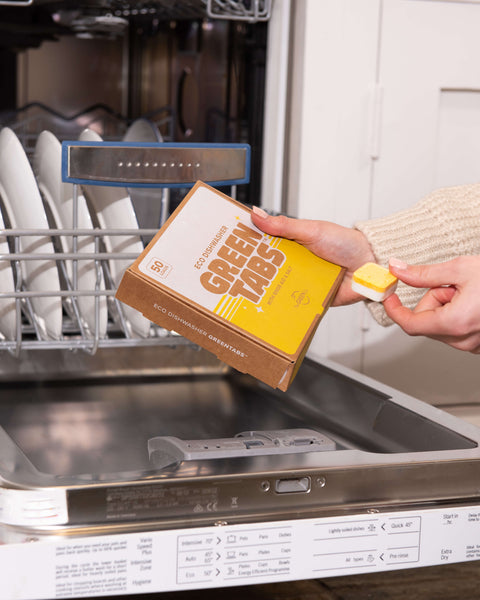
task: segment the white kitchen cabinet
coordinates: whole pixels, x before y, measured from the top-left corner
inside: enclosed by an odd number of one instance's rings
[[[332,220],[349,226],[359,219],[383,216],[410,206],[430,191],[442,186],[480,181],[480,3],[440,0],[305,0],[297,4],[293,59],[295,87],[292,95],[288,203],[288,210],[299,217]],[[409,337],[396,328],[380,328],[361,305],[330,310],[320,327],[312,346],[311,354],[331,357],[398,388],[435,403],[480,400],[477,381],[478,357],[457,351],[430,340]]]
[[[373,86],[376,75],[378,17],[380,4],[377,0],[302,0],[295,3],[292,54],[292,83],[291,88],[288,169],[286,196],[288,213],[304,218],[331,220],[349,226],[357,219],[368,218],[371,171],[369,120]],[[330,311],[312,344],[312,352],[333,357],[356,369],[361,368],[363,306],[358,305]]]

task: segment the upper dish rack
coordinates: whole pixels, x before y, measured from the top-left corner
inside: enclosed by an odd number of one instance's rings
[[[138,2],[113,2],[112,13],[115,17],[134,17],[149,13],[163,19],[197,18],[206,16],[213,19],[225,19],[239,21],[257,22],[269,20],[271,15],[272,0],[158,0],[146,3]]]
[[[94,28],[99,26],[111,32],[117,29],[121,29],[122,23],[113,21],[116,19],[126,19],[146,16],[164,19],[185,19],[207,17],[215,19],[227,19],[239,21],[257,22],[270,20],[272,0],[149,0],[145,2],[122,0],[113,0],[107,4],[100,2],[90,2],[90,13],[96,8],[105,10],[106,5],[108,9],[107,16],[111,18],[111,23],[104,21],[96,22],[94,17],[90,16],[76,24],[78,28],[80,22],[82,28]],[[0,0],[0,6],[21,7],[32,6],[36,4],[48,4],[49,0],[8,0]]]
[[[10,335],[3,335],[0,348],[18,356],[22,350],[47,349],[82,349],[93,355],[98,348],[127,346],[178,345],[188,343],[182,337],[151,324],[139,313],[117,301],[114,296],[123,269],[138,257],[138,248],[131,240],[150,239],[159,228],[129,228],[96,226],[92,228],[81,227],[80,211],[86,190],[124,188],[146,192],[165,187],[190,187],[198,178],[213,185],[232,186],[249,181],[250,148],[244,144],[202,144],[66,141],[62,142],[62,181],[72,185],[72,228],[33,228],[23,229],[11,227],[0,229],[0,277],[11,264],[13,289],[2,289],[0,293],[0,321],[11,311]],[[59,287],[32,289],[28,285],[29,273],[51,269],[58,271]],[[53,321],[59,314],[61,310],[60,332]],[[152,202],[162,197],[158,194],[146,198]],[[90,277],[82,280],[87,270]],[[50,251],[46,241],[51,241]]]
[[[207,6],[207,15],[212,18],[217,18],[248,21],[252,22],[265,21],[270,20],[272,0],[202,0]]]

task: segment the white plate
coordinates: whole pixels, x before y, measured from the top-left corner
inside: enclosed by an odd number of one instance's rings
[[[20,141],[11,129],[5,127],[0,132],[0,192],[12,227],[20,229],[49,229],[47,218],[31,166]],[[43,339],[60,339],[62,332],[62,299],[58,296],[31,297],[32,305],[38,327],[39,336]],[[56,261],[52,260],[22,260],[22,277],[27,290],[35,292],[60,292],[60,284]],[[28,236],[20,238],[20,250],[24,253],[54,254],[53,244],[49,236]]]
[[[169,192],[168,188],[150,188],[130,188],[128,189],[140,228],[150,229],[161,226],[168,216]],[[123,141],[130,142],[163,142],[162,136],[157,126],[151,121],[145,118],[139,118],[130,125],[124,136]]]
[[[0,300],[0,336],[5,339],[12,340],[16,338],[16,315],[15,300],[12,298],[4,298]],[[9,260],[0,261],[0,290],[4,293],[14,292],[15,290],[12,268]],[[5,236],[0,236],[0,254],[9,254],[9,247]],[[0,228],[5,230],[5,226],[1,213],[0,216]]]
[[[162,142],[163,139],[157,126],[151,121],[143,117],[133,121],[131,125],[128,128],[123,139],[127,142]]]
[[[38,136],[33,161],[34,171],[36,176],[39,189],[53,216],[57,229],[73,229],[73,185],[62,181],[61,173],[62,169],[62,149],[60,141],[49,131],[44,131]],[[77,290],[95,290],[97,278],[97,272],[94,259],[77,261]],[[88,329],[87,333],[92,336],[95,331],[95,296],[79,296],[77,300],[80,316]],[[85,198],[79,193],[77,197],[77,227],[81,229],[94,229]],[[98,334],[100,338],[104,338],[106,334],[108,316],[106,296],[99,296],[99,309]],[[77,238],[77,252],[90,254],[95,252],[95,241],[93,236]],[[60,240],[62,251],[68,253],[73,252],[73,239],[69,236],[62,236]],[[73,271],[72,261],[68,260],[66,266],[68,276],[72,281]],[[100,289],[105,290],[103,275],[101,272]]]
[[[125,188],[113,186],[96,186],[86,185],[82,187],[85,195],[95,211],[101,229],[138,229],[138,224],[130,197]],[[143,244],[138,235],[117,235],[113,236],[105,235],[104,241],[107,252],[116,253],[132,253],[138,256],[143,250]],[[122,303],[123,311],[132,336],[148,337],[151,324],[140,312]],[[111,259],[108,264],[115,287],[119,285],[125,271],[132,263],[133,259]],[[102,138],[94,131],[87,129],[80,134],[79,140],[84,141],[102,142]]]

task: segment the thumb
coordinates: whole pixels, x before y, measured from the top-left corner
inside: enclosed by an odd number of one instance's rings
[[[450,262],[425,265],[409,265],[395,258],[391,258],[389,262],[389,268],[390,272],[403,282],[411,286],[421,288],[434,288],[446,285],[452,285],[457,283],[458,274]]]

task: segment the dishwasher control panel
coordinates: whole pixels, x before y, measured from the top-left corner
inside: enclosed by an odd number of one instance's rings
[[[2,593],[6,597],[24,600],[55,598],[75,598],[105,595],[120,595],[220,587],[306,579],[429,566],[480,559],[480,505],[460,507],[373,513],[231,525],[221,522],[203,527],[85,537],[51,537],[43,541],[23,540],[30,543],[6,543],[0,546],[0,563],[2,567]],[[25,564],[29,565],[29,577],[24,576]]]

